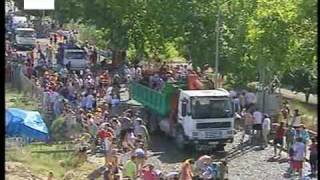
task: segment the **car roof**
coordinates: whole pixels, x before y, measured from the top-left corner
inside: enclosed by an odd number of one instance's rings
[[[24,31],[35,31],[35,29],[31,28],[16,28],[16,32],[17,30]]]

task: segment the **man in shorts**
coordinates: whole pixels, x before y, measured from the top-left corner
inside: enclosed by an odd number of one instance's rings
[[[253,138],[257,141],[255,142],[260,142],[260,141],[262,138],[262,125],[263,115],[256,107],[256,109],[253,113],[253,121],[254,119],[253,126],[253,130],[255,130],[256,131],[255,136],[255,138]]]
[[[298,171],[299,173],[300,178],[302,179],[302,175],[303,165],[305,154],[305,145],[302,141],[302,139],[303,138],[299,137],[296,139],[296,143],[293,146],[293,152],[294,150],[293,159],[293,167],[294,171]]]

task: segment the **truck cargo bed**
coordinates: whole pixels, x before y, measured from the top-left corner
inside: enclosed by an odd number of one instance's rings
[[[157,91],[139,83],[135,82],[134,81],[131,85],[130,90],[131,98],[139,102],[144,106],[148,108],[161,116],[168,116],[169,113],[171,109],[171,98],[173,94],[176,89],[172,86],[168,85],[167,84],[163,91]]]

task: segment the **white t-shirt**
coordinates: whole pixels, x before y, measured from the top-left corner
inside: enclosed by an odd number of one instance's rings
[[[304,160],[305,146],[302,142],[298,142],[293,145],[294,154],[293,159],[297,161],[302,161]]]
[[[263,114],[261,112],[257,111],[256,110],[253,114],[254,120],[254,124],[262,124]]]
[[[254,93],[246,93],[245,98],[247,104],[254,103],[256,103],[256,97]]]
[[[263,129],[265,129],[270,130],[271,128],[270,124],[271,126],[271,122],[270,118],[265,118],[263,124]]]
[[[301,125],[301,116],[294,116],[292,119],[292,123],[293,127],[296,127]]]

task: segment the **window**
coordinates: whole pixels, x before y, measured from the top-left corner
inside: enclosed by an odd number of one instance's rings
[[[22,37],[35,37],[34,31],[18,31],[16,32],[17,36]]]
[[[85,55],[84,52],[66,52],[65,57],[67,59],[85,59]]]
[[[232,111],[231,100],[229,99],[215,99],[206,97],[202,97],[200,98],[193,98],[192,101],[192,118],[197,119],[217,118],[228,118],[232,117]]]

